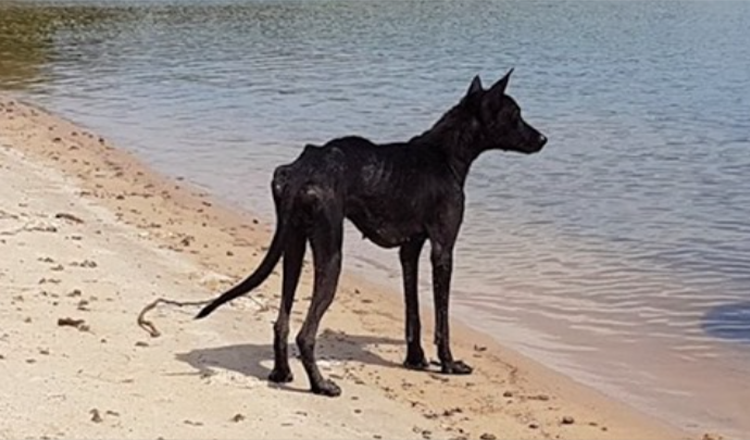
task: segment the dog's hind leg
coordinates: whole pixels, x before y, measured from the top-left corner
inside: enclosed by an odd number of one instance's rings
[[[282,297],[277,319],[274,325],[274,367],[269,376],[269,380],[279,383],[289,382],[294,379],[289,365],[287,343],[289,331],[289,321],[295,295],[299,280],[306,247],[306,238],[302,228],[295,225],[291,229],[287,236],[283,258]]]
[[[403,283],[406,311],[405,320],[407,348],[407,354],[404,363],[405,367],[411,369],[426,369],[429,365],[425,357],[421,344],[421,329],[418,290],[418,269],[419,257],[425,241],[425,238],[419,238],[410,241],[401,246],[399,253],[403,276]]]
[[[333,300],[337,286],[342,262],[341,251],[343,235],[343,212],[334,201],[325,200],[316,211],[310,239],[315,270],[312,300],[305,320],[296,339],[300,352],[302,362],[308,376],[313,393],[329,396],[338,396],[342,391],[333,381],[323,378],[317,366],[315,359],[315,339],[321,319]]]

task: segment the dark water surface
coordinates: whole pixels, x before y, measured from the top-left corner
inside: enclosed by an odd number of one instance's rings
[[[750,220],[750,2],[707,2],[292,1],[98,0],[0,3],[0,86],[37,101],[114,139],[166,173],[184,176],[231,203],[272,217],[268,183],[273,167],[296,156],[304,144],[355,133],[380,141],[404,140],[428,128],[464,92],[474,74],[481,73],[487,84],[515,66],[509,91],[523,106],[525,118],[551,138],[542,154],[530,157],[494,152],[485,154],[474,166],[467,185],[468,213],[457,250],[453,305],[464,320],[516,348],[606,392],[685,427],[750,435]],[[397,254],[364,243],[349,229],[346,265],[399,288]],[[427,265],[423,263],[424,299],[429,300]]]

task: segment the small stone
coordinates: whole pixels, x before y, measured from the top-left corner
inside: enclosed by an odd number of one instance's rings
[[[493,434],[489,433],[483,433],[480,437],[481,440],[496,440],[497,437]]]
[[[506,391],[503,393],[503,397],[508,398],[512,397],[513,395],[514,394],[510,391]]]
[[[141,341],[139,341],[135,343],[135,346],[140,347],[148,347],[149,345],[148,343]]]
[[[245,416],[239,413],[237,413],[230,419],[234,422],[237,423],[242,421],[245,420]]]
[[[533,429],[538,429],[539,427],[540,426],[536,423],[530,423],[528,426],[528,428]]]
[[[95,423],[99,423],[103,422],[103,420],[98,409],[95,408],[91,410],[90,411],[91,416],[92,414],[91,421]]]
[[[575,423],[575,419],[573,417],[569,416],[564,416],[561,421],[561,423],[566,425],[570,425]]]

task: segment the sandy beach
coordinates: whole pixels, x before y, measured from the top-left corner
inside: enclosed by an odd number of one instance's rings
[[[399,292],[387,292],[351,275],[343,279],[332,308],[323,320],[317,349],[321,368],[341,385],[344,395],[335,399],[311,395],[299,361],[291,359],[295,380],[284,387],[266,382],[272,363],[272,326],[278,302],[280,268],[252,297],[241,298],[201,322],[191,319],[198,308],[161,305],[148,315],[162,334],[153,338],[135,323],[139,312],[157,297],[192,302],[211,298],[253,270],[270,242],[272,220],[228,209],[188,183],[156,174],[143,163],[98,134],[30,105],[0,94],[0,288],[0,370],[0,414],[0,438],[482,438],[660,439],[697,438],[704,434],[688,434],[577,383],[453,321],[454,354],[476,367],[474,375],[459,377],[403,369],[403,309]],[[292,335],[298,328],[309,298],[311,274],[307,263],[292,321]],[[429,358],[435,356],[431,341],[431,312],[423,309],[424,341]]]

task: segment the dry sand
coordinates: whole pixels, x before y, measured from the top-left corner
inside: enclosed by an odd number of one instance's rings
[[[136,316],[145,305],[159,297],[192,301],[210,298],[253,270],[268,245],[271,231],[266,221],[219,206],[203,193],[179,181],[162,177],[94,133],[37,108],[0,95],[0,390],[0,438],[478,438],[687,439],[689,435],[608,398],[454,323],[454,354],[476,367],[474,375],[459,377],[407,370],[399,366],[404,354],[402,306],[399,292],[387,292],[347,275],[323,323],[317,351],[324,371],[343,387],[343,396],[334,399],[311,395],[298,360],[291,361],[296,380],[285,387],[266,382],[272,363],[271,339],[279,292],[279,269],[257,292],[221,309],[204,321],[191,320],[198,308],[161,306],[148,314],[163,334],[155,339],[136,325]],[[292,335],[299,326],[310,291],[310,271],[307,263],[293,317]],[[431,313],[423,311],[425,346],[432,357]]]

